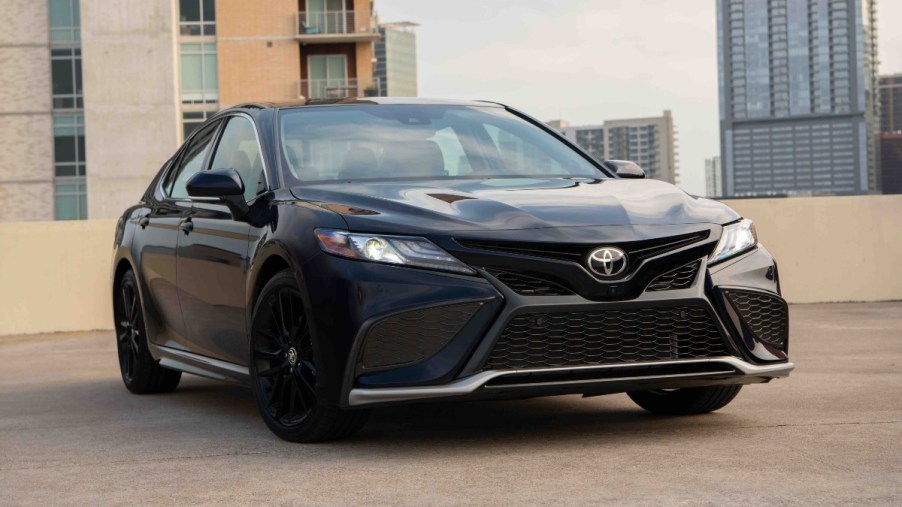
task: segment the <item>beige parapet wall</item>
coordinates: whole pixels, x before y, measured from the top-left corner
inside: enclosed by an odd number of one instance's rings
[[[902,294],[902,196],[862,196],[740,200],[727,201],[737,212],[756,221],[761,242],[778,258],[784,294],[789,301],[797,303],[819,302],[899,300]],[[107,329],[112,327],[111,302],[109,274],[115,221],[97,220],[84,222],[46,222],[0,223],[0,335]]]

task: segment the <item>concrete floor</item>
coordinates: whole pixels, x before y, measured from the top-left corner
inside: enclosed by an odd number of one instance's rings
[[[787,379],[746,387],[732,404],[714,415],[664,419],[641,412],[624,394],[587,399],[572,396],[510,402],[422,405],[379,410],[359,435],[345,442],[298,446],[280,441],[263,426],[247,389],[186,375],[175,394],[154,396],[131,396],[121,384],[116,364],[113,336],[110,332],[0,338],[0,504],[253,503],[330,504],[675,504],[694,505],[902,503],[902,303],[793,306],[791,354],[798,369]]]

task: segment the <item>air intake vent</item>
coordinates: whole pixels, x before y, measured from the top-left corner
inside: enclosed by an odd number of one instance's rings
[[[724,291],[728,299],[744,323],[759,340],[782,350],[786,349],[788,337],[788,307],[784,300],[778,296],[761,292],[730,289]]]
[[[681,289],[685,289],[691,287],[695,279],[699,269],[700,262],[696,261],[661,275],[654,279],[648,286],[647,291],[660,291]]]
[[[582,312],[533,313],[517,315],[505,327],[486,364],[485,369],[512,369],[594,365],[642,361],[708,357],[729,355],[726,345],[710,313],[704,308],[692,306],[675,306]]]
[[[532,296],[553,296],[572,295],[573,293],[564,287],[554,282],[533,276],[510,272],[495,270],[488,270],[489,273],[516,293],[521,295]]]

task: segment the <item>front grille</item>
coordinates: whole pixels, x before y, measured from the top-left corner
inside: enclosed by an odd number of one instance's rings
[[[389,317],[374,324],[367,333],[361,361],[361,369],[368,369],[417,363],[432,356],[443,348],[473,316],[483,303],[473,302],[410,311]]]
[[[729,289],[724,292],[744,323],[760,341],[772,345],[781,349],[785,349],[788,337],[788,307],[783,299],[775,295],[752,291]]]
[[[513,272],[493,270],[488,270],[489,273],[516,293],[521,295],[534,296],[552,296],[573,295],[571,291],[557,283],[537,277]]]
[[[614,363],[723,356],[729,354],[724,341],[710,313],[704,308],[692,306],[675,306],[582,312],[531,313],[515,316],[505,327],[486,364],[485,369],[512,369],[596,365]]]
[[[691,287],[695,279],[699,269],[700,262],[696,261],[661,275],[654,279],[649,285],[647,291],[658,291],[682,289]]]
[[[584,244],[496,241],[486,240],[457,239],[457,243],[469,248],[548,258],[559,260],[581,263],[588,253],[602,244],[619,247],[627,253],[630,265],[636,266],[644,259],[659,255],[705,239],[710,235],[708,230],[700,232],[676,236],[637,241]]]

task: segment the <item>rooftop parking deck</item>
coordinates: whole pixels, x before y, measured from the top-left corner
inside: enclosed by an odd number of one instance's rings
[[[734,402],[718,413],[669,419],[647,415],[622,394],[586,399],[574,396],[508,402],[419,405],[378,410],[362,432],[348,441],[304,446],[280,441],[266,429],[246,388],[186,375],[176,393],[154,396],[130,396],[119,379],[113,334],[104,332],[0,337],[0,488],[3,504],[186,503],[421,504],[597,504],[797,504],[902,504],[902,302],[792,306],[790,354],[798,367],[788,379],[745,387]]]

